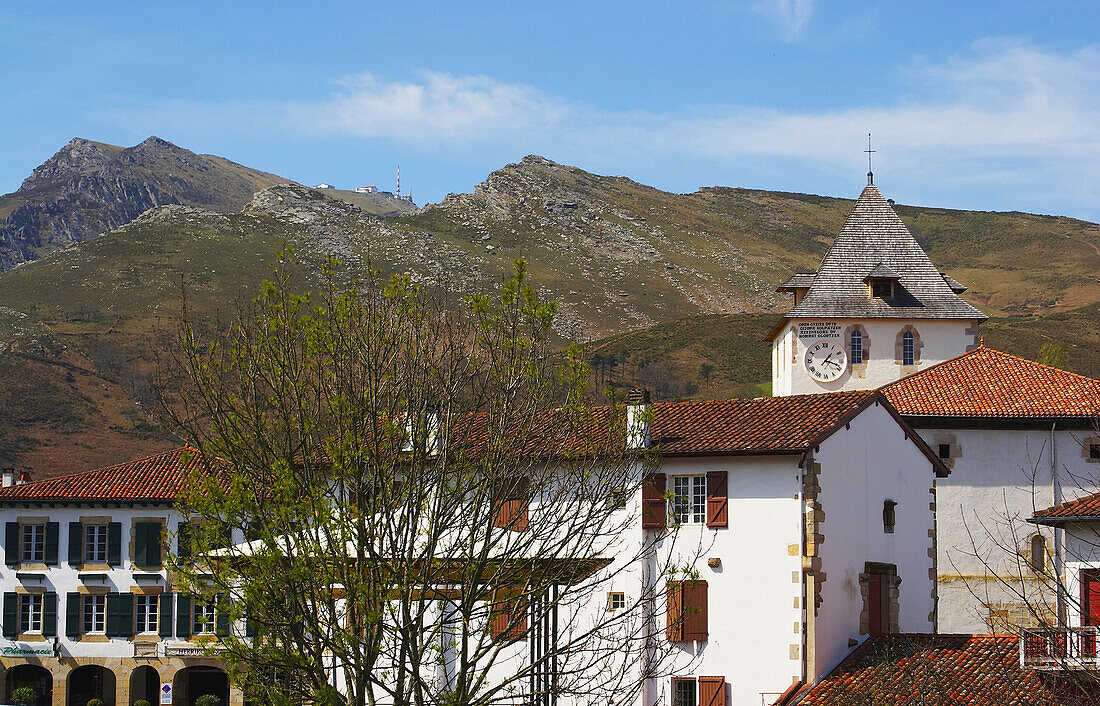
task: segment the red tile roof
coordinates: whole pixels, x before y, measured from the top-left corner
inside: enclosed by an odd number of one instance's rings
[[[0,502],[40,502],[49,501],[172,502],[186,482],[190,474],[201,467],[200,455],[192,449],[179,448],[171,451],[109,467],[13,486],[0,488]]]
[[[1100,381],[1041,364],[983,346],[881,388],[882,392],[902,415],[1020,418],[1029,417],[1090,417],[1100,415]]]
[[[1100,493],[1096,493],[1035,512],[1032,519],[1041,524],[1058,524],[1074,519],[1100,519]]]
[[[1000,705],[1005,706],[1073,706],[1098,703],[1095,696],[1082,693],[1074,680],[1066,676],[1021,669],[1018,637],[1002,635],[893,635],[870,638],[820,682],[812,687],[798,703],[802,706],[836,706],[854,704],[873,704],[880,706]]]

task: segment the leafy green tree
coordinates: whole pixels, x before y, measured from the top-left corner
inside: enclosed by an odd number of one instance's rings
[[[1039,350],[1037,356],[1036,361],[1042,364],[1058,368],[1065,368],[1064,351],[1062,345],[1054,342],[1047,342],[1042,345]]]
[[[34,706],[37,700],[36,690],[32,687],[23,685],[15,688],[11,693],[11,699],[13,703],[19,706]]]
[[[204,327],[186,315],[160,384],[170,416],[204,462],[178,506],[194,518],[180,539],[186,551],[172,561],[185,590],[216,603],[218,629],[210,642],[256,701],[364,704],[490,704],[551,694],[584,703],[616,704],[637,701],[643,678],[668,675],[672,650],[654,616],[663,607],[665,579],[697,558],[688,551],[653,554],[653,537],[624,544],[623,537],[640,536],[638,486],[654,459],[646,450],[628,450],[624,406],[588,406],[589,369],[576,346],[562,355],[550,347],[555,304],[539,299],[521,261],[497,293],[467,295],[458,309],[446,307],[447,294],[416,285],[408,276],[383,277],[372,270],[365,279],[345,282],[337,262],[326,264],[316,291],[303,294],[292,285],[293,257],[290,253],[228,328]],[[619,610],[588,610],[618,579],[639,587]],[[526,633],[554,626],[556,638],[540,641],[535,660],[527,660]],[[662,533],[663,548],[673,547],[675,526]]]

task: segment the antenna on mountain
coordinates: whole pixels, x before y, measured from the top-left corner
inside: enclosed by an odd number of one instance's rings
[[[396,195],[399,199],[401,194],[400,183],[400,167],[398,164],[397,168],[397,172]]]
[[[868,136],[868,147],[865,151],[868,155],[868,171],[867,175],[868,179],[868,185],[873,185],[873,174],[871,166],[872,154],[876,151],[871,148],[871,134],[869,131]]]

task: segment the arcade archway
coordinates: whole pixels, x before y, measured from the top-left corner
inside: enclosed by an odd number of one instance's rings
[[[35,706],[52,706],[53,681],[52,674],[42,666],[29,664],[14,666],[8,671],[5,681],[6,704],[14,703],[13,694],[15,690],[21,687],[28,687],[34,690],[36,695]]]
[[[182,669],[176,673],[173,686],[174,694],[174,706],[193,706],[199,697],[208,694],[218,697],[220,706],[229,706],[229,680],[226,672],[220,668],[205,666],[195,666]]]
[[[67,680],[68,686],[68,706],[85,706],[91,699],[101,699],[106,706],[115,706],[116,681],[114,673],[110,670],[98,665],[85,665],[74,669],[70,672]]]

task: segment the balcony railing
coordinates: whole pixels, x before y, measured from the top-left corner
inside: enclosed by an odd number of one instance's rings
[[[1024,629],[1020,630],[1020,653],[1021,667],[1026,669],[1047,670],[1074,669],[1100,669],[1100,640],[1097,626],[1072,628],[1044,628]]]

